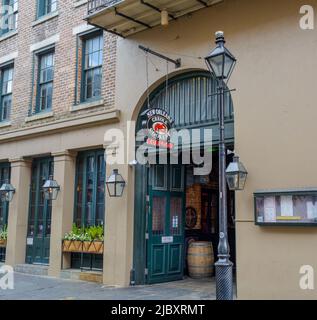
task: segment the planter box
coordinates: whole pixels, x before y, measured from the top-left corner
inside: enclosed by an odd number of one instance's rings
[[[83,253],[98,254],[103,254],[104,247],[104,243],[101,241],[91,241],[93,242],[85,241],[84,242],[80,241],[63,240],[63,252]]]
[[[63,242],[63,252],[82,252],[82,248],[83,246],[81,241],[77,241],[65,240]]]
[[[5,240],[0,240],[0,247],[6,247],[7,241]]]

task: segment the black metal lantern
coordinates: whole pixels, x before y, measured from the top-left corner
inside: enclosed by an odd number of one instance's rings
[[[245,185],[248,173],[243,164],[239,161],[239,157],[234,157],[233,162],[229,164],[229,165],[226,171],[226,177],[228,185],[230,190],[235,191],[239,191],[244,190]]]
[[[122,197],[124,189],[126,185],[126,183],[122,176],[119,173],[118,169],[114,169],[112,173],[109,178],[108,178],[106,183],[108,191],[110,197]]]
[[[2,202],[11,202],[13,198],[15,192],[15,188],[8,182],[10,181],[7,181],[1,186],[0,191],[0,198]]]
[[[236,59],[224,45],[225,43],[224,33],[221,31],[216,32],[216,44],[217,44],[216,48],[211,51],[209,55],[205,59],[206,63],[211,73],[215,75],[217,79],[224,80],[229,79],[236,63]]]
[[[57,182],[58,181],[54,180],[52,174],[43,186],[44,194],[46,200],[56,200],[59,192],[60,191],[60,187]]]

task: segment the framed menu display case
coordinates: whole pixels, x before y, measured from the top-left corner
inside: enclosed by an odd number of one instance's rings
[[[293,226],[317,226],[317,189],[308,189],[304,190],[283,190],[261,191],[254,192],[255,212],[255,221],[256,225],[265,226],[278,226],[282,225]]]

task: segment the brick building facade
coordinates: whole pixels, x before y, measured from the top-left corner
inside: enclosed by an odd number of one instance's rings
[[[0,133],[5,133],[9,131],[55,121],[61,119],[70,118],[85,113],[114,109],[115,66],[116,62],[116,37],[108,33],[103,33],[104,43],[102,82],[102,91],[101,98],[97,101],[89,104],[81,103],[80,98],[80,76],[82,48],[81,33],[92,32],[94,28],[86,25],[84,18],[87,13],[87,1],[59,1],[55,11],[37,19],[37,4],[30,5],[30,1],[20,0],[18,4],[18,22],[17,29],[4,34],[0,39],[0,63],[4,57],[5,63],[12,62],[14,69],[12,104],[9,121],[0,122]],[[49,47],[54,49],[55,62],[54,71],[52,109],[46,114],[37,114],[35,110],[37,91],[37,81],[39,53]]]

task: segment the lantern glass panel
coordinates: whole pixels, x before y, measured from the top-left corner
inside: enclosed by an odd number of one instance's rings
[[[221,78],[223,75],[223,66],[224,58],[223,54],[222,54],[215,56],[211,56],[207,58],[208,65],[210,69],[211,72],[214,73],[217,78]]]
[[[107,185],[108,192],[110,196],[110,197],[114,197],[116,196],[116,192],[115,183],[113,182],[108,182]]]
[[[232,57],[227,54],[225,55],[224,64],[224,68],[223,72],[224,78],[228,78],[230,75],[233,67],[235,63],[235,61]]]
[[[239,174],[233,173],[229,173],[231,174],[227,174],[226,176],[229,189],[233,191],[238,189],[239,183]]]

